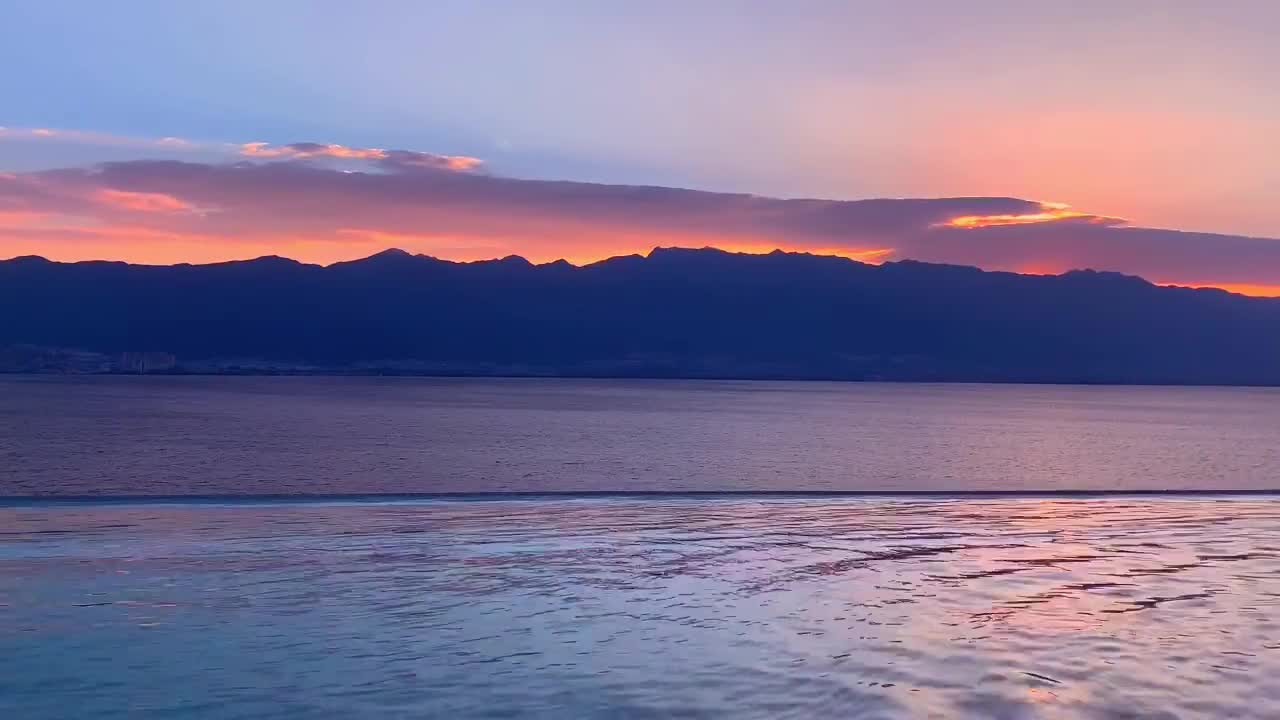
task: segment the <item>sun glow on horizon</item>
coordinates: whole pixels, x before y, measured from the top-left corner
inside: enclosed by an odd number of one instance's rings
[[[801,248],[789,247],[766,243],[756,244],[718,243],[709,247],[727,252],[756,255],[766,255],[774,252],[801,253],[815,255],[840,257],[868,264],[879,265],[891,259],[896,252],[895,248],[864,248],[828,247],[817,248],[805,247]]]
[[[1155,284],[1167,287],[1185,287],[1197,289],[1219,289],[1228,292],[1252,297],[1267,298],[1280,298],[1280,285],[1271,285],[1240,283],[1206,283],[1160,282]]]

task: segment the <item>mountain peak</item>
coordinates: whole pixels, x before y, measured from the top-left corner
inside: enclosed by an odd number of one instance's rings
[[[429,256],[421,255],[415,255],[400,248],[389,248],[372,255],[354,260],[335,263],[333,266],[365,266],[380,267],[391,266],[414,261],[427,260]]]
[[[412,257],[413,254],[403,249],[392,247],[370,256],[367,259],[382,257],[390,258],[397,257]]]
[[[272,254],[241,262],[253,263],[262,265],[279,266],[298,266],[304,264],[294,259],[278,255]]]
[[[696,248],[673,246],[656,246],[645,256],[651,259],[709,256],[725,256],[735,254],[731,252],[708,246],[700,248]]]
[[[1149,286],[1153,284],[1140,277],[1123,273],[1108,271],[1100,271],[1092,269],[1074,269],[1058,275],[1063,279],[1079,281],[1097,281],[1110,282],[1118,285]]]
[[[36,255],[25,255],[13,257],[7,260],[0,261],[1,262],[26,265],[49,265],[54,264],[54,262],[42,256]]]

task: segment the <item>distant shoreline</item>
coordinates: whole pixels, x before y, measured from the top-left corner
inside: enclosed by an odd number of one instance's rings
[[[878,377],[862,378],[790,375],[761,375],[625,374],[562,374],[458,372],[424,372],[385,370],[299,370],[158,371],[145,373],[122,371],[90,372],[65,372],[0,370],[0,378],[104,378],[137,377],[174,378],[374,378],[500,380],[680,381],[834,383],[914,385],[981,385],[1091,387],[1253,388],[1262,389],[1280,389],[1280,384],[1238,383],[1207,383],[1118,380],[1005,379],[950,379],[928,378],[915,379]]]
[[[1201,489],[1059,490],[742,490],[639,491],[617,490],[579,491],[518,491],[407,493],[377,493],[158,495],[0,495],[0,507],[18,507],[52,505],[120,505],[143,504],[158,505],[285,504],[372,504],[447,501],[459,502],[599,500],[632,500],[837,499],[958,499],[962,500],[1035,498],[1042,499],[1079,499],[1133,497],[1154,498],[1203,497],[1261,497],[1280,496],[1280,488],[1268,489]]]

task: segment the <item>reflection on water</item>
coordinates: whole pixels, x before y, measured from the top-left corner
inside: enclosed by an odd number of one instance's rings
[[[1272,718],[1280,716],[1280,503],[1270,498],[949,499],[793,499],[726,497],[407,502],[362,504],[93,505],[0,507],[0,717],[32,719],[74,717],[213,718],[495,717]]]

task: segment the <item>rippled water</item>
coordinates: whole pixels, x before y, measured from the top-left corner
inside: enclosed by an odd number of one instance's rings
[[[1274,718],[1280,715],[1280,500],[1266,496],[1247,498],[972,499],[722,498],[480,500],[343,503],[33,504],[0,506],[0,718],[370,718],[374,717],[707,718]]]
[[[1280,389],[670,381],[464,380],[400,378],[70,377],[0,377],[0,495],[64,494],[153,495],[208,494],[650,490],[828,490],[1280,489]]]

